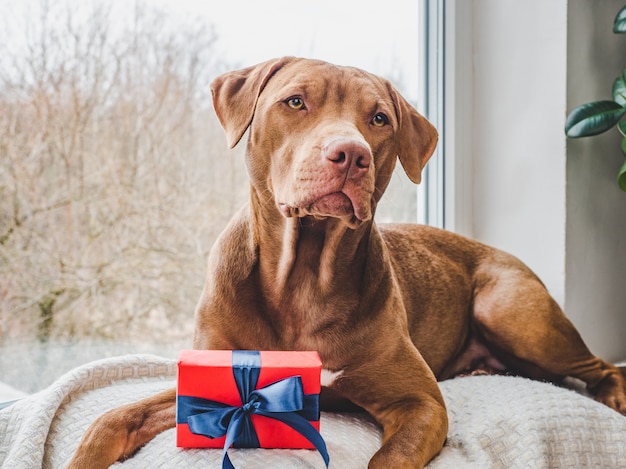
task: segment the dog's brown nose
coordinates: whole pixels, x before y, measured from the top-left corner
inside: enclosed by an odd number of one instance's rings
[[[323,147],[322,152],[322,156],[329,161],[333,163],[343,170],[356,171],[366,170],[370,166],[371,160],[371,150],[365,145],[358,141],[350,139],[340,138],[332,141]]]

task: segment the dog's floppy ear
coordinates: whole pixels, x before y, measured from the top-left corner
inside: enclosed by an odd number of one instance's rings
[[[398,142],[398,157],[407,175],[414,183],[419,184],[421,180],[421,174],[422,170],[432,155],[436,147],[438,139],[438,133],[434,126],[424,117],[417,112],[395,89],[392,85],[388,84],[390,93],[394,103],[399,123],[399,128],[397,136]]]
[[[273,74],[293,59],[289,57],[264,62],[254,66],[226,73],[218,77],[212,82],[211,87],[215,112],[226,134],[229,147],[233,148],[240,140],[250,124],[254,115],[257,99],[267,82]]]

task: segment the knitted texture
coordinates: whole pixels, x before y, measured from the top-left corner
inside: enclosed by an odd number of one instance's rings
[[[489,376],[475,376],[442,382],[441,387],[447,404],[450,421],[448,439],[442,452],[429,464],[429,468],[626,468],[626,419],[615,412],[573,391],[521,378]],[[83,434],[92,421],[106,410],[149,396],[175,385],[176,362],[151,355],[129,355],[89,363],[66,374],[46,389],[16,403],[0,412],[0,467],[5,468],[63,468],[72,456]],[[327,444],[333,469],[364,468],[381,443],[381,430],[370,417],[364,414],[340,414],[322,413],[321,432]],[[116,469],[145,468],[221,468],[221,450],[180,449],[175,447],[175,433],[173,429],[162,433],[141,449],[132,459],[111,466]],[[235,467],[248,469],[287,468],[324,468],[324,462],[315,450],[297,450],[231,449],[229,453]]]

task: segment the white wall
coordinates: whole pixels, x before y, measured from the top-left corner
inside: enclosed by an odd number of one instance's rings
[[[517,255],[537,273],[577,327],[593,352],[610,360],[626,359],[626,195],[617,188],[614,177],[624,157],[619,153],[619,137],[615,135],[569,142],[562,132],[567,111],[584,102],[609,97],[612,80],[626,65],[626,37],[611,34],[612,21],[624,0],[473,0],[464,20],[472,22],[469,37],[473,62],[456,71],[456,80],[463,80],[463,73],[471,75],[472,110],[454,125],[471,129],[469,187],[471,222],[464,231],[478,239]],[[456,144],[456,159],[463,157]],[[467,0],[456,0],[466,8]]]
[[[566,70],[566,0],[475,0],[474,5],[474,48],[473,177],[473,237],[515,254],[531,267],[542,279],[558,302],[564,304],[565,228],[565,143],[563,134]]]

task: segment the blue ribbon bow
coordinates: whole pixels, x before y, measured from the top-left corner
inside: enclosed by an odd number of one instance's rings
[[[318,395],[304,395],[301,377],[297,376],[284,379],[260,389],[256,389],[261,367],[260,351],[233,351],[233,373],[242,403],[241,407],[232,406],[222,403],[192,396],[178,396],[178,404],[177,419],[178,423],[187,423],[191,432],[213,438],[226,437],[223,452],[222,469],[234,469],[226,451],[232,446],[239,447],[259,447],[260,443],[250,415],[256,414],[275,419],[287,424],[308,439],[320,453],[328,468],[329,458],[325,443],[318,431],[314,428],[308,420],[319,420]]]

